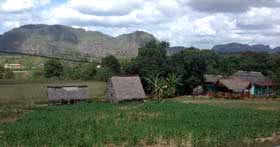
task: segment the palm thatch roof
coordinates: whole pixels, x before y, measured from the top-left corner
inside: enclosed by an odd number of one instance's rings
[[[144,99],[146,96],[140,79],[139,76],[124,77],[120,77],[114,76],[109,80],[107,84],[106,99],[112,102],[117,102],[125,100],[142,99]]]
[[[245,81],[241,79],[237,78],[228,78],[226,79],[220,79],[218,82],[218,84],[223,86],[230,90],[235,91],[233,92],[238,92],[246,90],[250,88],[251,84],[251,82],[249,81]]]
[[[215,83],[220,79],[224,77],[221,75],[211,75],[208,74],[204,75],[205,82],[208,83]]]
[[[230,77],[237,77],[243,80],[245,80],[253,82],[253,83],[261,81],[265,81],[266,79],[266,78],[261,72],[247,71],[239,71],[235,73]]]
[[[85,100],[89,98],[88,90],[88,86],[87,85],[71,86],[61,86],[55,85],[53,86],[47,86],[48,98],[49,102],[62,101],[62,100],[66,101],[73,100]]]

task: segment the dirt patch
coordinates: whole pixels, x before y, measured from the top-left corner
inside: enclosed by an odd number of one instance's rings
[[[258,100],[254,99],[246,100],[239,100],[223,99],[219,99],[201,98],[190,98],[183,97],[179,98],[175,98],[174,100],[180,102],[190,104],[204,104],[216,106],[220,106],[228,108],[247,108],[259,110],[276,111],[280,111],[280,103],[279,101],[271,100]]]
[[[11,123],[16,121],[24,115],[29,112],[31,112],[26,110],[22,110],[20,111],[12,112],[7,115],[0,117],[0,124]]]
[[[256,142],[261,143],[269,143],[276,144],[280,144],[280,132],[276,133],[275,133],[270,137],[266,137],[258,138],[257,137]]]
[[[193,147],[192,143],[190,142],[192,141],[182,140],[177,140],[173,139],[167,140],[168,139],[159,138],[155,140],[154,140],[151,142],[149,138],[146,138],[146,139],[139,141],[141,142],[137,145],[134,146],[145,147],[176,147],[180,146],[185,147]],[[120,145],[110,144],[105,145],[105,147],[122,147],[133,146],[126,143],[124,143]]]
[[[143,112],[130,112],[129,115],[130,116],[146,117],[157,117],[161,114],[159,112],[155,113],[157,112],[149,112],[151,113]]]

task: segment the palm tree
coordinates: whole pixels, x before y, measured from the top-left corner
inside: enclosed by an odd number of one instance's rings
[[[160,77],[160,73],[159,73],[155,76],[147,77],[145,78],[149,85],[148,89],[149,88],[152,92],[151,95],[152,93],[153,98],[161,100],[162,98],[167,97],[174,97],[176,93],[176,87],[179,85],[183,85],[180,83],[181,77],[182,76],[177,76],[177,75],[173,73],[168,75],[166,79]]]

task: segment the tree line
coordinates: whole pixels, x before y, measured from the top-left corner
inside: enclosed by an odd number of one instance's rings
[[[168,56],[166,54],[166,50],[169,46],[169,42],[163,42],[153,41],[146,44],[144,47],[139,49],[138,56],[126,62],[120,62],[115,56],[108,56],[102,59],[101,63],[87,63],[69,64],[65,63],[63,64],[58,60],[48,60],[45,64],[43,73],[44,77],[49,78],[71,79],[75,80],[79,79],[84,80],[101,80],[105,81],[110,77],[116,75],[139,75],[144,86],[145,91],[152,94],[156,97],[160,98],[165,97],[172,97],[176,95],[183,95],[192,93],[193,88],[203,84],[205,74],[216,74],[228,76],[239,70],[250,71],[256,71],[261,72],[272,79],[276,82],[280,82],[280,54],[274,54],[249,52],[230,54],[220,54],[210,50],[202,50],[192,47],[178,53]],[[97,65],[101,65],[99,69]]]

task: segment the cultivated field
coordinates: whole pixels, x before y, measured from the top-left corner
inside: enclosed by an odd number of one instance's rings
[[[96,102],[88,104],[84,104],[63,106],[56,106],[35,108],[21,119],[13,123],[4,124],[0,126],[1,131],[0,140],[4,146],[106,146],[155,146],[159,145],[184,146],[227,146],[256,145],[255,139],[270,136],[274,133],[280,130],[280,111],[267,111],[224,107],[196,104],[187,104],[168,100],[163,102],[150,101],[145,103],[135,103],[113,104],[102,102]],[[265,144],[257,144],[261,146]]]
[[[46,106],[46,95],[42,95],[44,87],[51,83],[15,83],[13,86],[10,81],[8,86],[3,84],[0,87],[1,93],[0,104],[0,141],[2,146],[111,146],[218,146],[268,146],[280,144],[280,123],[280,101],[252,100],[234,100],[191,98],[183,97],[161,101],[131,102],[127,102],[119,104],[113,104],[101,101],[100,100],[104,95],[105,83],[101,82],[83,82],[77,84],[89,84],[91,91],[91,97],[95,98],[99,98],[99,101],[93,101],[76,105],[52,106]],[[13,91],[8,89],[12,87]]]

